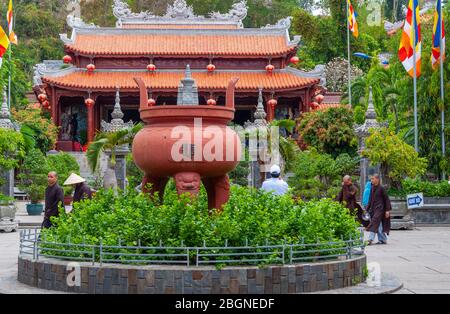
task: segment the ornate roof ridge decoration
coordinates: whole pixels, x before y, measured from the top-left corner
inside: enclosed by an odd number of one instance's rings
[[[101,27],[102,28],[90,29],[77,29],[75,34],[82,35],[103,36],[112,35],[122,35],[126,36],[139,35],[207,35],[218,36],[222,35],[227,36],[244,36],[248,35],[263,36],[273,35],[274,36],[286,36],[286,30],[273,28],[273,29],[250,28],[230,29],[210,29],[206,28],[198,29],[161,29],[143,28],[139,29],[129,28],[123,28]],[[294,39],[300,41],[300,36],[295,36]],[[69,44],[74,44],[73,39],[69,39]],[[290,44],[295,43],[292,40]],[[183,23],[187,23],[184,20]]]
[[[3,101],[1,106],[0,115],[0,128],[11,129],[16,129],[16,126],[11,122],[10,117],[10,111],[7,103],[7,99],[6,86],[4,86],[3,89]]]
[[[319,87],[320,86],[326,86],[326,66],[321,64],[317,65],[316,65],[314,69],[308,72],[294,68],[290,67],[289,66],[285,68],[287,72],[291,73],[298,76],[305,78],[313,78],[320,79]]]
[[[82,18],[78,17],[73,16],[75,15],[69,14],[66,19],[67,25],[71,28],[73,29],[78,28],[96,28],[100,27],[98,26],[93,23],[88,23],[84,22]]]
[[[137,22],[137,21],[142,22],[164,24],[176,21],[203,22],[207,21],[212,24],[231,23],[229,22],[236,23],[238,26],[243,27],[242,21],[246,18],[248,9],[246,0],[242,0],[233,4],[229,12],[225,14],[218,12],[213,12],[209,14],[209,18],[195,14],[192,6],[189,6],[185,0],[175,0],[173,4],[167,6],[166,14],[162,16],[157,16],[148,11],[137,13],[133,13],[129,7],[129,5],[123,1],[115,0],[113,4],[113,13],[117,20],[116,26],[121,27],[124,23]]]
[[[284,18],[279,20],[276,24],[268,24],[265,26],[261,27],[261,29],[284,29],[289,30],[291,26],[293,17],[291,16]]]
[[[76,34],[76,29],[98,29],[99,27],[93,23],[89,23],[84,22],[82,18],[74,16],[73,14],[69,14],[66,18],[67,25],[71,28],[72,28],[72,34],[70,39],[66,33],[62,34],[60,34],[60,38],[64,43],[65,44],[72,44],[75,42]]]
[[[75,72],[77,69],[74,65],[64,68],[62,68],[64,65],[63,61],[59,60],[44,60],[44,62],[34,65],[34,71],[33,80],[34,86],[38,86],[43,85],[42,77],[47,76],[55,77],[62,76]]]

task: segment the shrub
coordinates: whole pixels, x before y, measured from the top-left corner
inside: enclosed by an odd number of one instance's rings
[[[22,135],[14,130],[0,128],[0,172],[6,170],[13,169],[19,165],[19,162],[24,155],[24,140]],[[0,177],[0,186],[4,183],[3,177]]]
[[[76,204],[73,212],[69,214],[62,212],[58,218],[52,218],[56,227],[42,231],[48,241],[66,241],[70,237],[71,243],[82,243],[98,245],[101,238],[104,245],[117,245],[120,240],[123,245],[137,245],[139,239],[143,246],[159,246],[161,239],[165,246],[203,246],[203,241],[209,246],[223,246],[226,239],[229,246],[243,246],[246,239],[250,245],[265,245],[267,240],[270,244],[297,243],[303,239],[307,243],[315,243],[319,241],[339,240],[351,237],[355,238],[359,235],[354,217],[350,215],[348,210],[341,205],[328,199],[316,200],[307,203],[297,202],[289,195],[278,197],[256,190],[233,185],[230,201],[225,205],[222,213],[214,212],[210,214],[207,207],[206,194],[203,188],[198,199],[192,200],[186,196],[178,197],[171,181],[166,190],[164,203],[160,203],[158,198],[152,199],[148,196],[130,189],[125,193],[116,195],[110,190],[97,192],[93,199]]]
[[[400,189],[390,189],[389,194],[394,196],[405,197],[409,194],[419,193],[423,193],[425,197],[450,197],[450,184],[446,181],[435,182],[425,181],[418,179],[412,179],[408,178],[403,180]]]
[[[373,131],[371,135],[366,139],[366,149],[362,152],[363,156],[368,158],[372,164],[380,164],[383,177],[387,179],[388,186],[400,187],[399,186],[403,177],[414,177],[424,174],[427,168],[427,160],[424,158],[420,158],[418,154],[413,147],[407,144],[396,135],[385,127],[384,129]]]
[[[313,147],[310,151],[303,151],[298,154],[294,167],[294,176],[289,179],[289,183],[294,189],[294,193],[301,198],[310,199],[324,197],[334,197],[338,194],[341,187],[341,180],[344,175],[350,175],[354,173],[358,163],[358,158],[345,154],[339,155],[335,160],[331,155],[318,153]]]
[[[356,152],[357,140],[353,128],[354,123],[352,110],[346,107],[337,107],[305,113],[298,119],[298,131],[301,141],[305,143],[308,147],[314,147],[320,152],[330,154],[336,157],[343,153],[347,153],[352,154]]]

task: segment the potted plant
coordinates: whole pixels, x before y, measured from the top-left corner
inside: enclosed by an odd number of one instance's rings
[[[79,174],[80,168],[75,158],[71,155],[64,152],[60,152],[56,154],[49,154],[47,157],[48,162],[48,166],[51,171],[55,171],[58,175],[60,185],[73,173]],[[73,200],[72,192],[73,194],[73,186],[64,186],[64,205],[70,205]]]
[[[20,182],[18,187],[28,195],[30,203],[25,206],[29,215],[40,215],[43,211],[43,205],[39,202],[44,199],[45,194],[45,190],[47,186],[47,175],[49,171],[47,160],[42,152],[37,149],[31,149],[25,157],[22,165],[20,174],[18,176]]]

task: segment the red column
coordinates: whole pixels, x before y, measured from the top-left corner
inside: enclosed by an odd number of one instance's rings
[[[88,98],[85,103],[87,108],[87,140],[89,145],[94,140],[95,134],[95,121],[94,110],[95,102],[92,98]]]
[[[58,121],[58,113],[56,99],[56,94],[55,89],[52,85],[51,92],[51,102],[50,100],[51,112],[52,120],[55,126],[59,126]]]

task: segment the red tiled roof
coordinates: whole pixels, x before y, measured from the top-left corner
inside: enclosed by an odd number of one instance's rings
[[[85,71],[76,71],[66,75],[57,77],[44,77],[43,82],[56,85],[63,88],[80,89],[90,89],[95,90],[116,89],[117,85],[120,89],[138,89],[133,77],[141,77],[149,88],[160,90],[176,90],[185,74],[183,71],[177,72],[159,72],[152,74],[145,72],[98,71],[90,74]],[[192,75],[196,81],[197,87],[201,90],[225,90],[231,78],[239,76],[240,80],[237,85],[237,90],[257,90],[260,86],[264,89],[281,90],[290,90],[308,86],[319,83],[319,79],[311,78],[303,78],[287,72],[276,72],[269,74],[263,71],[259,72],[218,72],[211,74],[204,72],[193,72]]]
[[[263,36],[259,35],[251,35],[239,33],[235,34],[230,33],[217,35],[218,34],[193,34],[159,33],[151,32],[147,34],[131,33],[126,32],[123,34],[97,34],[95,33],[77,34],[74,44],[66,44],[66,50],[86,55],[119,55],[158,56],[162,55],[193,56],[261,56],[266,57],[280,56],[291,52],[296,49],[289,45],[285,36],[280,35],[268,34]]]
[[[337,103],[323,103],[319,105],[315,110],[325,110],[331,108],[347,107],[349,105],[345,105]]]

